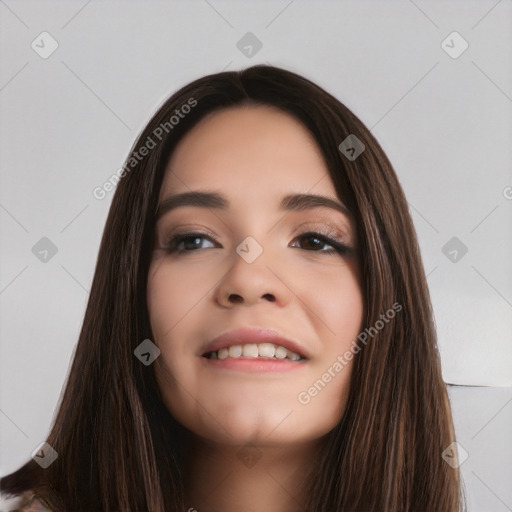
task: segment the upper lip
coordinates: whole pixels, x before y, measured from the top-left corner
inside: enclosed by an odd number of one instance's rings
[[[275,330],[270,328],[257,328],[241,327],[226,332],[216,337],[203,348],[201,355],[202,355],[235,345],[270,343],[281,346],[289,350],[298,354],[307,360],[310,356],[300,342],[284,337]]]

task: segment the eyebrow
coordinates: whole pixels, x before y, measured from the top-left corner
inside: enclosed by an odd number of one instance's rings
[[[224,196],[215,192],[209,192],[191,191],[170,196],[161,202],[156,211],[156,218],[157,220],[166,213],[181,207],[190,206],[221,210],[225,210],[229,209],[229,200]],[[283,197],[280,204],[280,209],[284,211],[303,211],[321,207],[333,209],[350,217],[350,212],[343,203],[328,197],[314,194],[302,194],[291,194]]]

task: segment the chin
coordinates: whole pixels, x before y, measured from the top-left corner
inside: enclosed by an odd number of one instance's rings
[[[299,444],[313,441],[322,437],[334,428],[339,419],[338,417],[327,418],[323,421],[319,421],[319,415],[297,414],[297,411],[290,408],[270,411],[253,410],[249,414],[245,407],[219,415],[222,421],[218,421],[211,418],[190,422],[187,428],[197,435],[211,442],[229,446],[241,446],[252,444],[261,447],[282,447],[288,444]]]

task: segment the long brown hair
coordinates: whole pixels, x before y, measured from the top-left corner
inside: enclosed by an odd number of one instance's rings
[[[338,425],[326,437],[324,450],[312,464],[314,476],[309,483],[307,512],[364,511],[433,511],[452,512],[463,510],[459,471],[443,461],[442,452],[455,440],[450,406],[442,377],[430,299],[416,235],[400,183],[383,149],[362,122],[336,98],[303,76],[276,67],[260,65],[241,70],[207,75],[185,86],[164,102],[139,136],[121,172],[104,229],[86,312],[69,375],[47,441],[58,452],[58,458],[45,470],[32,460],[0,481],[2,492],[11,495],[33,488],[55,500],[55,511],[185,511],[182,471],[184,430],[163,405],[152,367],[143,365],[134,355],[134,349],[146,338],[152,339],[146,302],[146,289],[157,203],[166,164],[172,151],[183,135],[208,113],[231,106],[250,104],[274,106],[294,116],[308,128],[320,147],[338,195],[355,219],[360,251],[365,312],[364,326],[374,326],[388,308],[397,303],[403,307],[396,319],[377,332],[355,357],[347,407]],[[338,145],[352,134],[364,144],[364,151],[354,160],[341,152]]]

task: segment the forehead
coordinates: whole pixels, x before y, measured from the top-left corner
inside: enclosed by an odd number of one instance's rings
[[[168,163],[162,187],[162,194],[182,192],[200,187],[229,189],[235,194],[264,194],[270,191],[276,193],[293,190],[336,195],[321,151],[313,136],[301,122],[291,115],[273,107],[252,105],[231,107],[211,113],[204,118],[186,134],[176,147]]]

